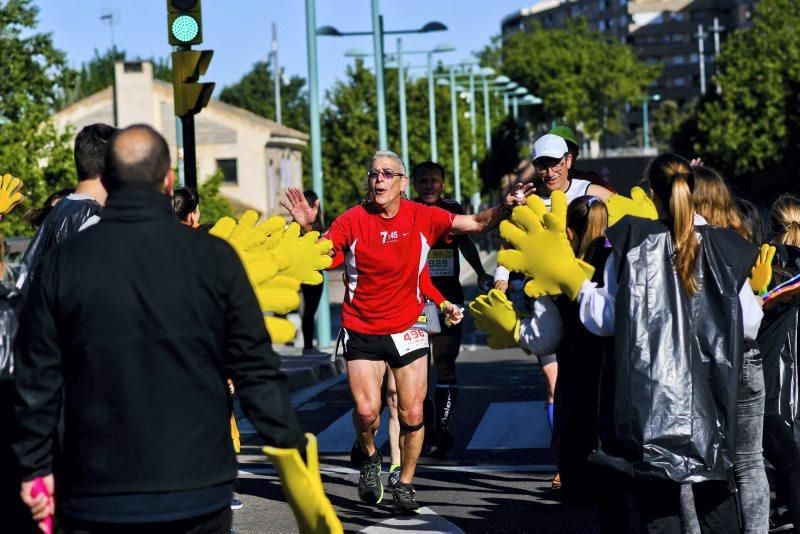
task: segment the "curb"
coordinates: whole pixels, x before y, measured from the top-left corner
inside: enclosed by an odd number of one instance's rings
[[[338,356],[335,361],[331,361],[329,356],[314,357],[312,362],[309,358],[290,356],[284,356],[282,359],[281,370],[287,375],[289,388],[289,392],[292,393],[304,388],[314,385],[320,382],[343,374],[346,370],[346,364],[344,358]]]

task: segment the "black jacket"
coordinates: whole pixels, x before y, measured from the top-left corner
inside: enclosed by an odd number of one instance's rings
[[[223,240],[180,224],[172,214],[169,197],[158,193],[126,190],[113,193],[99,222],[44,256],[23,312],[20,355],[17,365],[18,394],[16,413],[19,432],[14,444],[25,478],[51,471],[52,440],[62,399],[64,404],[63,460],[55,465],[61,495],[176,491],[207,487],[233,480],[238,473],[229,428],[230,407],[226,390],[226,376],[234,379],[245,412],[268,443],[283,447],[299,447],[305,442],[289,400],[286,376],[279,371],[279,357],[274,354],[253,289],[235,251]]]
[[[13,380],[15,360],[13,350],[18,327],[17,313],[16,309],[19,303],[18,294],[15,289],[9,287],[0,282],[0,380]]]
[[[16,287],[25,293],[30,286],[32,274],[46,252],[63,242],[70,237],[77,234],[80,228],[87,219],[101,211],[102,206],[94,200],[67,197],[59,202],[47,215],[28,246],[20,262],[17,273]]]

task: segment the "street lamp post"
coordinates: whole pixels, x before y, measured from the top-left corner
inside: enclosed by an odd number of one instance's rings
[[[649,101],[658,102],[662,97],[658,94],[652,95],[652,96],[645,94],[644,98],[643,107],[643,148],[646,150],[650,148],[649,117]]]
[[[451,105],[452,127],[453,149],[454,192],[455,200],[461,204],[461,193],[460,173],[459,150],[458,126],[457,105],[457,91],[455,79],[455,67],[451,65],[449,73]]]
[[[324,26],[317,29],[317,35],[341,37],[346,36],[352,36],[373,35],[373,54],[375,58],[376,80],[379,145],[379,150],[386,150],[388,146],[386,127],[386,116],[384,82],[384,52],[383,39],[384,35],[398,34],[425,33],[448,30],[445,25],[436,21],[428,22],[421,28],[414,30],[402,30],[384,31],[382,17],[379,13],[379,0],[371,0],[372,10],[372,22],[373,30],[365,32],[342,32],[331,26]]]
[[[310,135],[312,168],[312,186],[320,201],[320,209],[324,214],[324,192],[322,176],[321,137],[319,106],[319,93],[317,62],[315,0],[306,0],[306,18],[309,94]],[[330,305],[328,291],[328,277],[326,272],[323,273],[322,293],[316,315],[316,326],[318,346],[321,349],[329,347],[331,343]]]

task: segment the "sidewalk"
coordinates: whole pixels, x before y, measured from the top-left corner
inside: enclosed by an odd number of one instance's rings
[[[281,369],[288,377],[290,393],[297,391],[342,374],[346,371],[345,359],[340,355],[333,362],[331,358],[332,348],[327,352],[311,355],[302,355],[302,348],[274,345],[275,352],[281,355]]]

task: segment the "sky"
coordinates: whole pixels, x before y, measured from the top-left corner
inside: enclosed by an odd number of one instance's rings
[[[203,5],[203,44],[196,48],[214,50],[214,56],[203,80],[217,82],[216,95],[222,87],[235,83],[258,61],[265,59],[270,48],[272,22],[277,24],[280,63],[286,74],[308,77],[306,42],[306,13],[304,0],[204,0]],[[126,51],[129,58],[166,57],[171,51],[167,41],[165,0],[34,0],[39,9],[39,31],[52,33],[56,47],[66,52],[70,65],[77,67],[93,58],[95,49],[102,52],[111,47],[112,27],[99,18],[108,12],[114,16],[113,39],[118,48]],[[416,29],[431,21],[440,21],[449,27],[448,31],[403,36],[403,50],[428,50],[442,43],[453,45],[457,51],[437,55],[446,63],[462,61],[491,42],[491,37],[499,34],[501,18],[539,0],[381,0],[380,5],[385,31]],[[320,86],[323,92],[344,76],[346,65],[354,60],[343,55],[347,49],[356,48],[372,52],[372,36],[318,37],[318,63]],[[331,25],[343,32],[371,30],[371,0],[316,0],[316,27]],[[386,53],[396,49],[396,36],[388,35],[385,41]],[[424,54],[408,57],[407,64],[420,65],[426,60]]]

